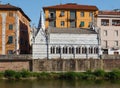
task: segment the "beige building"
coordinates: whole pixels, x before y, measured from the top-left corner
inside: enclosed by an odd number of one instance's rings
[[[99,11],[98,17],[97,20],[97,25],[100,29],[99,33],[100,31],[101,43],[102,53],[105,54],[109,54],[111,55],[116,54],[120,54],[120,12],[118,11]]]
[[[15,54],[29,54],[30,52],[30,30],[31,32],[30,23],[30,18],[25,14],[21,8],[8,4],[0,4],[0,55]]]

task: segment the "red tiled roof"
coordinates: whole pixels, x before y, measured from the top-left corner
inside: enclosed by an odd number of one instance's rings
[[[112,11],[99,11],[98,15],[120,15],[120,12]]]
[[[46,9],[62,9],[73,10],[71,9],[76,10],[90,10],[95,11],[99,9],[95,6],[91,5],[80,5],[73,3],[67,3],[69,4],[65,4],[57,5],[53,6],[43,7],[44,11]]]
[[[29,21],[31,21],[29,17],[25,14],[21,8],[11,5],[9,3],[7,4],[0,4],[0,12],[2,10],[6,10],[10,11],[11,10],[15,11],[19,10]]]

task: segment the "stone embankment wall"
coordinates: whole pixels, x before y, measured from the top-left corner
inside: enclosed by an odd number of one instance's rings
[[[110,71],[114,69],[120,69],[120,59],[53,59],[49,60],[45,59],[47,60],[43,59],[45,60],[35,59],[37,60],[33,60],[33,71],[46,71],[55,72],[59,72],[63,71],[61,72],[70,71],[82,72],[84,71],[91,70],[93,71],[97,69],[102,69],[106,71]]]
[[[114,69],[120,69],[120,58],[118,56],[113,58],[113,56],[111,57],[109,56],[110,59],[107,59],[107,56],[103,56],[106,58],[98,59],[48,59],[50,60],[46,59],[34,59],[30,58],[33,56],[29,55],[13,55],[1,56],[0,54],[0,71],[11,70],[9,69],[19,71],[24,69],[27,70],[37,72],[44,71],[53,72],[57,72],[74,71],[79,72],[84,71],[91,70],[93,71],[97,69],[102,69],[106,71],[110,71]]]
[[[6,55],[0,55],[0,71],[11,70],[19,71],[23,70],[23,69],[32,71],[32,59],[30,57],[32,56],[26,55],[18,55],[20,56],[14,55],[10,55],[4,56]]]

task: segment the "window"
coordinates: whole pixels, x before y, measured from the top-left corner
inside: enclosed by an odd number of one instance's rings
[[[80,54],[81,52],[81,47],[76,47],[76,54]]]
[[[74,54],[74,47],[72,47],[72,54]]]
[[[70,19],[76,19],[76,11],[72,10],[70,12]]]
[[[84,21],[82,21],[81,20],[80,27],[84,27]]]
[[[99,47],[95,47],[94,50],[94,54],[98,54],[99,49],[97,48]]]
[[[55,54],[55,47],[54,46],[50,48],[50,50],[51,54]]]
[[[108,43],[105,39],[104,44],[105,48],[109,47],[108,46]]]
[[[93,12],[90,12],[89,15],[91,17],[93,17]]]
[[[109,26],[109,19],[101,19],[101,25],[104,26]]]
[[[9,12],[9,17],[13,17],[13,12]]]
[[[107,30],[104,30],[104,36],[107,36]]]
[[[115,30],[115,36],[118,36],[118,30]]]
[[[112,25],[115,26],[120,26],[120,20],[112,20]]]
[[[70,28],[75,28],[76,26],[76,22],[74,21],[70,21]]]
[[[82,54],[86,54],[87,52],[87,48],[86,47],[82,47]]]
[[[89,23],[88,27],[92,27],[93,23],[94,22],[89,22]]]
[[[49,18],[55,18],[56,16],[56,15],[55,11],[49,11]]]
[[[89,54],[92,54],[93,52],[93,47],[89,47]]]
[[[63,54],[67,54],[68,52],[67,47],[63,47]]]
[[[74,54],[74,47],[69,47],[69,54]]]
[[[13,24],[9,24],[9,30],[13,30]]]
[[[63,21],[61,21],[61,26],[64,26],[65,24],[65,22]]]
[[[69,54],[72,54],[72,49],[73,48],[69,47]]]
[[[81,17],[84,17],[84,12],[81,12],[80,16],[81,14]]]
[[[13,36],[9,36],[8,39],[8,44],[14,43],[13,42]]]
[[[60,54],[61,52],[61,48],[60,47],[56,47],[56,54]]]
[[[115,46],[118,46],[118,41],[115,41]]]
[[[49,21],[49,26],[54,27],[56,27],[56,21]]]
[[[65,15],[63,10],[62,12],[61,10],[60,16],[64,16]]]

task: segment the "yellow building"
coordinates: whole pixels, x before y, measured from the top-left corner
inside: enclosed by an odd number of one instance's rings
[[[79,27],[83,28],[87,28],[91,26],[94,21],[96,21],[95,19],[98,12],[98,8],[95,6],[84,5],[80,5],[73,3],[70,3],[66,4],[62,4],[53,6],[43,7],[43,8],[45,15],[45,25],[47,29],[50,26],[60,28],[81,28]]]
[[[9,4],[0,4],[0,55],[13,54],[26,54],[30,53],[30,38],[29,40],[30,32],[30,18],[25,14],[21,8],[14,6],[13,6]]]

